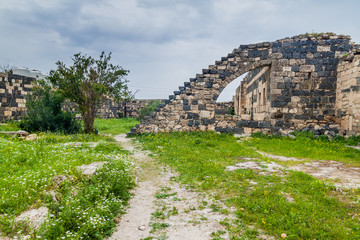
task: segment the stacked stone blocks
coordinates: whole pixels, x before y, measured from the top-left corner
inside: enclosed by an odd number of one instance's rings
[[[267,131],[276,131],[282,128],[299,127],[311,123],[322,124],[336,120],[335,110],[337,81],[337,67],[343,56],[353,51],[355,46],[350,40],[350,36],[338,35],[313,36],[297,36],[276,41],[245,45],[239,47],[207,69],[203,69],[201,74],[197,74],[195,78],[192,78],[170,96],[165,106],[145,119],[132,133],[153,132],[212,130],[223,132],[250,132],[257,128]],[[268,66],[271,70],[270,74],[269,97],[270,104],[268,116],[261,120],[245,120],[238,116],[222,118],[215,115],[215,103],[222,90],[233,80],[243,74]]]

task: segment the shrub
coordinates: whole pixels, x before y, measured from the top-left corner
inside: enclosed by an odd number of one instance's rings
[[[41,131],[61,132],[66,133],[74,133],[79,132],[81,128],[80,124],[76,121],[74,116],[71,113],[62,111],[61,106],[65,99],[57,92],[51,91],[51,87],[43,80],[39,81],[35,84],[33,94],[28,98],[26,103],[27,111],[27,115],[22,119],[20,123],[20,127],[25,130],[30,132]]]
[[[159,100],[150,100],[148,104],[147,104],[139,110],[139,114],[138,119],[141,120],[145,118],[145,116],[149,115],[150,113],[155,111],[156,107],[157,109],[161,103],[161,101]]]

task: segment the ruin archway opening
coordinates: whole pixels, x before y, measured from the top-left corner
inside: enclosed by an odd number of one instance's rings
[[[269,118],[270,106],[271,108],[270,99],[270,79],[271,65],[259,67],[249,71],[230,81],[222,91],[216,101],[216,105],[215,114],[229,114],[237,115],[246,120],[252,120],[263,121]],[[232,109],[232,111],[226,110],[228,109]]]

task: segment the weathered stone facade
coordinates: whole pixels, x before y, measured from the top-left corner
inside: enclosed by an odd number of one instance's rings
[[[320,35],[298,36],[283,39],[273,42],[265,42],[256,44],[242,45],[207,69],[203,69],[202,73],[191,79],[171,95],[163,106],[144,120],[131,133],[147,132],[213,130],[221,132],[248,133],[256,129],[267,131],[276,131],[282,128],[299,127],[309,123],[324,124],[337,121],[336,114],[337,109],[341,109],[341,118],[343,123],[352,121],[352,130],[358,129],[355,116],[346,118],[350,113],[346,105],[337,104],[337,81],[350,90],[343,92],[343,97],[350,103],[354,102],[358,93],[354,84],[359,82],[353,72],[358,63],[354,61],[349,65],[343,61],[343,57],[350,54],[355,56],[355,60],[360,53],[358,46],[351,42],[348,35]],[[239,116],[227,116],[215,115],[216,101],[222,90],[233,80],[248,72],[253,75],[242,84],[239,91],[243,91],[244,99],[238,99],[237,105],[241,106],[238,112]],[[339,77],[338,70],[343,72],[344,77]],[[344,80],[350,75],[353,80]]]
[[[360,134],[360,55],[351,55],[344,58],[345,59],[339,63],[337,70],[337,74],[338,76],[337,80],[336,101],[335,109],[336,115],[336,122],[341,125],[341,127],[350,132],[354,134]]]
[[[12,74],[0,73],[0,122],[6,120],[18,120],[26,113],[26,107],[25,105],[27,96],[31,94],[33,86],[32,84],[35,78]],[[110,99],[101,105],[100,105],[97,111],[97,116],[101,118],[118,118],[120,112],[123,116],[136,118],[138,115],[139,109],[145,106],[150,101],[149,99],[137,100],[129,100],[131,101],[116,103]],[[70,112],[74,113],[78,112],[77,105],[71,102],[64,104],[63,109]]]
[[[27,77],[16,75],[9,75],[4,73],[0,73],[0,121],[6,119],[18,119],[24,114],[25,110],[25,100],[32,90],[32,82],[34,78]]]

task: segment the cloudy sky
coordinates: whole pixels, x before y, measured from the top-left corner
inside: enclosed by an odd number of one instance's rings
[[[191,0],[16,0],[0,0],[0,64],[7,63],[13,66],[26,67],[39,70],[46,73],[55,68],[55,62],[59,60],[70,64],[73,53],[82,52],[97,58],[102,51],[112,52],[112,62],[130,71],[128,78],[130,88],[134,91],[139,90],[135,98],[165,98],[191,77],[230,52],[241,44],[271,41],[308,32],[334,32],[340,34],[351,35],[354,42],[360,43],[359,11],[360,1],[356,0]],[[234,83],[223,91],[222,100],[228,100],[239,83]]]

